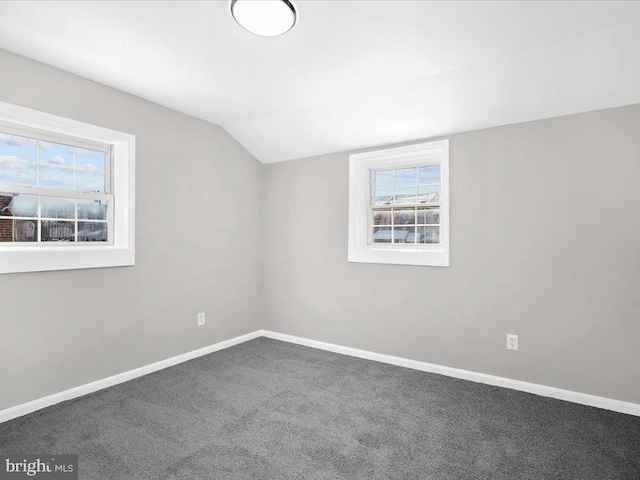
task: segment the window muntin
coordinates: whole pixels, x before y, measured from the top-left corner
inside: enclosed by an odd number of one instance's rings
[[[371,223],[369,243],[420,244],[439,244],[440,220],[440,164],[407,168],[376,170],[372,170],[372,186]]]
[[[68,245],[78,245],[90,243],[112,244],[113,220],[113,196],[111,188],[111,145],[68,137],[56,138],[47,132],[30,131],[26,133],[2,124],[0,128],[0,244],[5,245],[51,245],[57,243]]]

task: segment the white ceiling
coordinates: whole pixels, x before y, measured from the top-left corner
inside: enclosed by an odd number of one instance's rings
[[[229,15],[229,1],[198,2],[182,1],[134,2],[0,2],[0,47],[221,125],[264,163],[418,139],[475,129],[640,102],[640,2],[554,2],[294,1],[300,17],[294,29],[281,37],[261,38],[242,30]]]

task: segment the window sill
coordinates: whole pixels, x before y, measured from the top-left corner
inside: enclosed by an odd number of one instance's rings
[[[348,255],[348,262],[410,265],[423,266],[430,266],[449,267],[449,252],[442,249],[425,248],[404,246],[400,248],[397,247],[369,246],[364,248],[350,248]]]
[[[50,247],[12,247],[0,248],[0,274],[60,270],[97,268],[135,265],[135,249],[129,248],[120,248],[112,246]]]

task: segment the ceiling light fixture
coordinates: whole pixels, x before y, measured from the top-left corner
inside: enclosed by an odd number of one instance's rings
[[[232,0],[231,5],[231,14],[238,24],[250,32],[260,36],[269,37],[281,35],[292,29],[296,22],[297,18],[297,13],[292,3],[287,0]]]

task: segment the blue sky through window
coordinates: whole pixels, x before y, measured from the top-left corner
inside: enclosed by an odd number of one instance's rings
[[[36,168],[35,164],[36,154],[36,143],[33,139],[0,133],[0,183],[13,183],[29,185],[35,185],[36,177]]]
[[[33,139],[4,133],[0,133],[0,183],[36,186],[36,168],[39,168],[39,186],[99,192],[105,191],[105,152],[87,149],[51,142],[43,141],[37,142]],[[38,157],[39,167],[35,164]],[[38,151],[36,156],[36,147]]]

